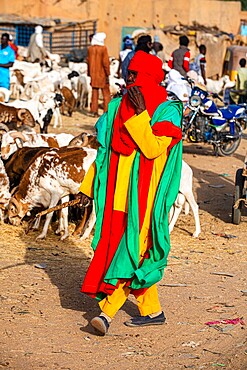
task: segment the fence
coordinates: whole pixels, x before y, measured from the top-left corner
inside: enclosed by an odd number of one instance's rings
[[[45,48],[52,53],[56,53],[62,55],[68,53],[73,49],[80,49],[89,45],[90,44],[89,35],[96,33],[96,21],[86,21],[88,22],[64,25],[57,27],[52,31],[49,30],[49,28],[45,28],[43,34],[43,43]],[[24,46],[27,47],[29,43],[30,37],[35,31],[35,25],[9,25],[9,24],[5,26],[1,25],[0,28],[0,32],[1,34],[5,32],[9,33],[12,35],[16,45]]]

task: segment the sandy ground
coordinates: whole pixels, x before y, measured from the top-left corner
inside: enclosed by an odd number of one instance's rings
[[[194,230],[194,220],[192,215],[181,215],[171,237],[172,246],[168,263],[163,280],[158,285],[161,302],[167,318],[166,324],[162,326],[137,328],[128,328],[122,324],[130,316],[138,314],[133,298],[125,304],[112,323],[108,335],[104,337],[96,336],[88,321],[99,313],[97,302],[80,293],[80,287],[91,257],[90,240],[82,241],[71,236],[63,243],[54,233],[55,224],[51,226],[46,241],[35,241],[36,232],[25,233],[25,225],[18,227],[5,224],[1,226],[0,238],[1,256],[1,344],[0,367],[4,369],[27,370],[44,368],[49,370],[58,369],[74,370],[87,369],[173,369],[214,369],[219,368],[235,370],[247,370],[247,354],[246,325],[216,324],[212,326],[204,325],[209,321],[242,318],[247,322],[247,312],[246,297],[242,291],[247,290],[247,262],[246,211],[239,226],[231,224],[232,195],[234,190],[234,179],[236,170],[242,166],[247,147],[247,134],[234,155],[228,158],[213,157],[211,146],[184,144],[184,158],[194,170],[194,192],[200,207],[200,217],[202,232],[199,238],[195,239],[191,236]],[[64,126],[55,131],[77,134],[82,131],[92,131],[95,120],[75,112],[72,118],[63,117]],[[71,233],[75,225],[70,224]]]

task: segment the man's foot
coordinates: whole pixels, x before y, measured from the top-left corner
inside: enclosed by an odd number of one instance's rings
[[[164,324],[166,319],[163,311],[162,313],[155,317],[150,317],[149,315],[145,316],[139,316],[131,318],[130,321],[126,321],[124,324],[127,326],[134,327],[146,326],[151,325],[160,325]]]
[[[94,317],[91,321],[91,325],[94,327],[98,334],[104,336],[108,331],[109,327],[109,323],[106,318],[102,316],[97,316],[99,317]]]

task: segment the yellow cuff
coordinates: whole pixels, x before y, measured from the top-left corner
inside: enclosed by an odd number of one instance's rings
[[[95,163],[92,163],[82,182],[80,186],[79,191],[91,198],[94,198],[94,194],[93,190],[95,173],[96,169],[95,167]]]

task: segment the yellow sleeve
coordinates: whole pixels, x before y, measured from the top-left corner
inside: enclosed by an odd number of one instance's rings
[[[125,126],[131,136],[138,146],[139,148],[146,158],[153,159],[158,157],[167,150],[173,138],[164,136],[155,136],[152,131],[150,124],[150,117],[146,109],[145,111],[138,115],[135,115],[125,122]]]
[[[79,191],[91,198],[94,198],[93,188],[94,182],[95,173],[96,171],[95,162],[93,162],[89,168],[89,169],[84,178],[80,186]]]

